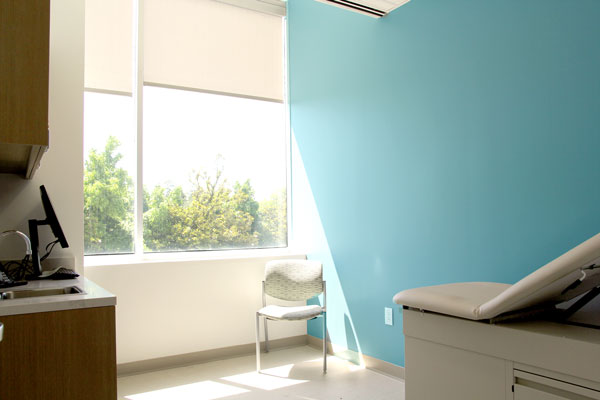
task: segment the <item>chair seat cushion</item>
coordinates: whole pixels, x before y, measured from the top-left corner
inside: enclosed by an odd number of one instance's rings
[[[297,306],[287,306],[269,305],[262,308],[257,312],[261,315],[274,320],[306,320],[311,319],[321,314],[323,310],[321,306],[317,305]]]

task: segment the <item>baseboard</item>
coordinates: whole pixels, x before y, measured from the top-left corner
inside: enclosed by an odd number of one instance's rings
[[[256,350],[255,343],[248,343],[250,344],[239,345],[184,354],[119,364],[117,366],[117,376],[119,377],[184,366],[231,358],[254,354]],[[308,335],[297,336],[279,339],[269,340],[269,347],[273,349],[307,345],[308,343]],[[262,342],[261,347],[264,351],[264,342]]]
[[[404,380],[405,376],[405,368],[367,355],[362,355],[357,352],[335,344],[328,342],[328,353],[350,361],[357,364],[361,364],[361,358],[366,368],[382,373],[391,377]],[[318,349],[322,349],[323,343],[323,339],[308,335],[308,345]]]

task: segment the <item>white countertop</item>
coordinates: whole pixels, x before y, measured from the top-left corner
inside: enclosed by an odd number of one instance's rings
[[[0,300],[0,316],[23,314],[42,312],[56,311],[117,305],[116,304],[116,296],[86,278],[80,277],[75,279],[59,280],[45,280],[31,281],[26,285],[9,288],[1,288],[0,292],[39,289],[66,288],[66,287],[75,286],[82,290],[84,293],[74,294],[65,294],[50,296]]]

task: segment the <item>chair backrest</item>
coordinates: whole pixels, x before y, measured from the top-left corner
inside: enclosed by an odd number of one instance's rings
[[[275,298],[291,301],[299,301],[306,300],[323,292],[322,264],[318,261],[300,260],[275,260],[267,263],[265,269],[265,293]]]

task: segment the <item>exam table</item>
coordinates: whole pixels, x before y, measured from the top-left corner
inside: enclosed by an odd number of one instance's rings
[[[600,316],[600,233],[532,273],[513,285],[489,282],[472,282],[456,283],[403,290],[394,296],[394,301],[403,306],[403,321],[405,341],[406,400],[444,399],[529,400],[600,399],[600,324],[570,321],[581,310],[587,309],[588,315]]]

